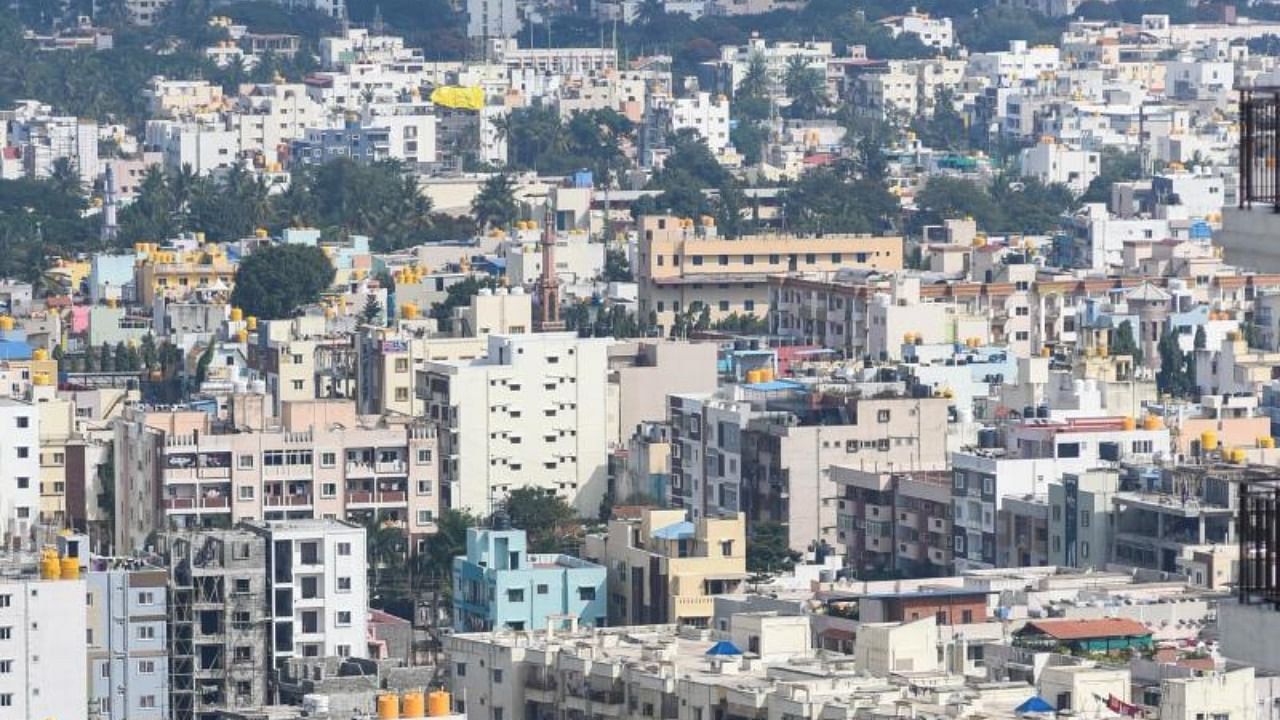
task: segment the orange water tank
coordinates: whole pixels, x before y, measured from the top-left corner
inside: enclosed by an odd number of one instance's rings
[[[449,692],[442,690],[435,690],[428,694],[428,717],[442,717],[451,714],[451,696]]]
[[[426,716],[424,696],[422,692],[410,692],[402,695],[401,708],[401,717],[405,719],[410,719],[425,718]]]
[[[384,694],[377,697],[377,716],[379,720],[397,720],[400,716],[400,699],[398,695],[392,694]]]

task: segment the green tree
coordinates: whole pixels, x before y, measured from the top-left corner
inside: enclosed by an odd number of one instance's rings
[[[1162,393],[1179,398],[1188,398],[1194,395],[1195,387],[1192,375],[1188,370],[1188,359],[1181,349],[1174,331],[1166,331],[1162,336],[1157,346],[1161,365],[1156,377],[1158,390]]]
[[[481,229],[508,227],[519,218],[519,207],[514,196],[515,184],[511,177],[505,174],[498,174],[490,177],[485,181],[480,190],[471,203],[472,216]]]
[[[369,325],[382,325],[383,309],[382,305],[373,294],[369,294],[361,311],[360,317],[362,324]]]
[[[473,276],[447,287],[445,300],[433,304],[428,313],[430,317],[436,319],[441,329],[447,331],[452,330],[452,312],[454,308],[469,305],[471,298],[482,289],[491,289],[496,287],[496,283],[490,279],[483,280]]]
[[[1131,321],[1125,319],[1114,333],[1114,337],[1110,345],[1110,354],[1115,355],[1127,355],[1132,358],[1135,366],[1141,366],[1143,362],[1143,354],[1135,339]]]
[[[603,274],[605,280],[612,282],[630,282],[634,279],[625,250],[607,249]]]
[[[830,100],[826,87],[826,80],[821,70],[809,67],[804,57],[796,56],[789,61],[785,78],[786,93],[791,102],[787,109],[790,117],[800,119],[812,119],[816,117],[830,105]]]
[[[235,285],[231,300],[232,305],[242,308],[245,314],[263,319],[278,319],[292,316],[301,306],[318,301],[322,292],[329,288],[335,278],[335,270],[326,256],[317,246],[292,245],[272,245],[258,250],[242,260],[236,274]]]
[[[443,580],[447,586],[452,580],[452,567],[454,558],[466,554],[466,529],[480,526],[480,520],[469,513],[453,509],[447,509],[440,514],[437,524],[437,531],[428,538],[420,567],[425,575]]]
[[[214,357],[215,343],[210,342],[203,350],[197,362],[196,373],[196,383],[197,387],[201,386],[206,380]]]
[[[580,523],[576,511],[557,494],[540,488],[527,486],[512,490],[500,506],[514,527],[526,531],[530,552],[541,553],[560,552],[564,550],[566,537],[574,535],[580,530]]]
[[[746,549],[746,562],[748,571],[755,573],[778,573],[791,569],[802,555],[790,549],[788,528],[784,525],[774,522],[760,522],[752,526]]]
[[[115,369],[114,358],[111,347],[108,342],[104,342],[99,350],[98,368],[100,372],[113,372]]]

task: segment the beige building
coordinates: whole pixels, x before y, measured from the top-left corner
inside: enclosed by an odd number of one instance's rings
[[[438,459],[434,429],[422,423],[358,415],[351,401],[288,401],[278,422],[266,415],[262,395],[237,395],[232,398],[231,421],[216,424],[206,412],[185,409],[154,411],[130,407],[115,426],[116,551],[122,553],[144,546],[153,530],[228,527],[240,521],[336,518],[361,522],[374,519],[404,528],[418,544],[435,531],[438,508]]]
[[[610,569],[608,581],[610,624],[676,623],[706,627],[714,614],[714,596],[740,592],[747,577],[745,519],[741,514],[726,518],[701,518],[695,522],[688,521],[683,510],[643,509],[636,518],[610,520],[607,534],[588,536],[584,550],[585,557]]]
[[[817,238],[785,235],[760,235],[729,239],[718,236],[714,224],[695,225],[691,220],[666,215],[641,218],[636,277],[639,288],[639,310],[642,316],[656,315],[658,327],[665,332],[673,326],[677,313],[699,312],[706,306],[713,322],[735,313],[764,319],[769,309],[769,275],[792,272],[826,273],[846,268],[892,271],[902,269],[902,237],[876,237],[868,235],[829,235]]]

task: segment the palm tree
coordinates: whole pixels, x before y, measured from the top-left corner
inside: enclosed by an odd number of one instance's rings
[[[514,198],[514,182],[507,174],[498,174],[490,177],[481,188],[471,205],[472,214],[478,227],[482,229],[506,227],[519,217],[519,208]]]
[[[747,67],[743,77],[739,83],[735,92],[735,97],[746,97],[765,98],[769,96],[772,83],[772,78],[765,58],[759,53],[752,53],[748,59]]]
[[[637,20],[642,24],[646,26],[652,26],[653,24],[666,17],[667,12],[663,0],[642,0],[641,4],[637,11]]]
[[[789,61],[785,81],[786,92],[791,101],[789,110],[793,118],[811,119],[815,117],[830,104],[824,77],[820,71],[807,66],[803,58],[794,57]]]

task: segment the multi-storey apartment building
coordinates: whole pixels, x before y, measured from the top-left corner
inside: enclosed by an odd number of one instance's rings
[[[1058,420],[1045,417],[1026,419],[1006,427],[1004,444],[996,436],[984,446],[951,454],[953,474],[953,550],[958,570],[993,567],[1003,552],[998,546],[997,518],[1006,498],[1045,494],[1063,472],[1084,472],[1096,467],[1103,461],[1149,462],[1171,458],[1169,431],[1163,427],[1138,427],[1131,418],[1111,417],[1081,417]]]
[[[428,418],[438,426],[441,456],[440,482],[449,506],[489,514],[510,490],[529,485],[558,493],[585,513],[595,513],[607,491],[608,449],[607,355],[612,339],[580,338],[574,333],[543,333],[489,336],[486,358],[472,361],[430,362],[418,373],[417,391],[426,401]]]
[[[606,535],[588,535],[583,554],[587,558],[609,569],[608,583],[610,624],[642,624],[671,622],[706,627],[714,613],[714,595],[739,593],[747,577],[745,561],[745,519],[741,514],[720,518],[703,517],[692,522],[683,510],[643,509],[637,517],[611,520]]]
[[[951,565],[951,475],[945,471],[893,472],[836,465],[829,470],[837,489],[836,512],[837,538],[846,551],[847,564],[858,572],[860,577],[890,576],[911,577],[939,576],[949,572]]]
[[[284,403],[284,414],[277,420],[266,417],[262,395],[237,395],[232,398],[230,422],[218,423],[202,410],[129,408],[115,426],[116,547],[121,550],[142,547],[151,531],[224,526],[241,521],[329,518],[398,523],[417,544],[434,531],[439,505],[436,439],[432,427],[409,419],[394,420],[358,415],[351,401],[312,401]]]
[[[169,599],[170,707],[174,720],[214,720],[222,708],[257,707],[266,703],[271,651],[277,632],[268,600],[267,547],[264,537],[246,529],[177,532],[160,538],[168,566],[170,595]]]
[[[86,622],[86,582],[78,577],[45,579],[35,575],[32,568],[25,566],[6,567],[6,575],[0,582],[0,716],[7,718],[77,718],[86,716],[88,705]]]
[[[720,237],[709,220],[698,226],[691,220],[665,215],[643,217],[640,222],[636,277],[639,288],[639,311],[642,316],[656,315],[658,327],[664,332],[672,327],[677,314],[693,312],[695,318],[705,306],[713,322],[733,313],[763,318],[769,310],[768,276],[788,272],[831,272],[845,268],[891,271],[902,269],[902,237],[876,237],[868,235],[830,235],[807,237],[786,235],[748,236],[732,239]]]
[[[507,628],[513,630],[545,629],[572,618],[579,626],[603,626],[607,619],[605,579],[607,572],[603,566],[569,555],[529,553],[524,530],[468,528],[466,539],[466,555],[455,557],[453,564],[453,621],[455,632],[469,632]]]
[[[85,577],[88,589],[88,633],[89,717],[93,720],[165,720],[170,717],[168,612],[168,574],[164,568],[147,567],[135,562],[102,559],[107,568],[89,571]]]
[[[38,409],[30,403],[10,398],[0,398],[0,461],[0,482],[3,488],[0,492],[0,515],[7,546],[14,538],[25,538],[39,511],[40,501],[38,478],[40,472],[39,461]]]
[[[278,668],[291,657],[366,657],[368,623],[366,533],[364,527],[347,522],[331,520],[289,520],[244,526],[264,538],[266,545],[266,574],[272,621],[270,665]]]

